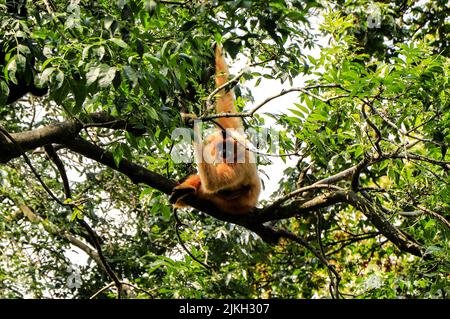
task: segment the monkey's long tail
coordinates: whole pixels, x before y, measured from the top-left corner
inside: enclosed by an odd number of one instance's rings
[[[215,50],[215,68],[216,76],[215,75],[216,88],[228,82],[229,72],[228,67],[224,58],[221,45],[216,45]],[[232,88],[227,90],[224,89],[220,91],[216,100],[216,113],[235,113],[236,111],[234,104],[234,100]],[[237,117],[233,118],[227,118],[223,117],[218,119],[217,122],[224,128],[239,128],[243,125],[241,119]]]

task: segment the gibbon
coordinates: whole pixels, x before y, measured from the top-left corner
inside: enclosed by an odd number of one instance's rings
[[[188,206],[183,201],[184,197],[193,194],[200,198],[208,200],[225,213],[234,214],[243,214],[250,213],[256,205],[261,189],[261,184],[257,169],[255,155],[249,149],[249,143],[245,137],[241,118],[235,117],[221,117],[217,119],[218,128],[203,141],[197,136],[198,140],[194,139],[194,154],[198,169],[198,174],[189,176],[184,182],[174,188],[170,200],[177,208]],[[220,46],[216,45],[215,52],[215,76],[216,88],[228,82],[229,71]],[[218,94],[216,101],[216,113],[235,113],[233,91],[223,89]],[[199,135],[199,130],[194,128],[194,132]]]

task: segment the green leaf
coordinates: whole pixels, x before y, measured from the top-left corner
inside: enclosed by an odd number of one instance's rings
[[[5,77],[8,81],[8,79],[15,84],[18,84],[17,77],[16,79],[17,64],[16,57],[13,57],[8,63],[6,68],[5,69],[4,74],[5,72]]]
[[[432,219],[431,219],[427,221],[424,227],[424,229],[429,230],[429,229],[433,229],[434,228],[436,224],[434,220]]]
[[[86,75],[86,85],[89,86],[93,84],[98,78],[100,74],[101,69],[97,66],[93,67],[91,67],[88,71]]]
[[[72,222],[76,219],[83,220],[83,206],[76,206],[74,207],[73,207],[71,216],[70,217],[70,221]]]
[[[6,103],[8,95],[9,96],[10,91],[8,86],[6,83],[6,82],[0,80],[0,105],[4,105]]]
[[[128,46],[127,43],[122,40],[123,39],[117,38],[112,38],[107,41],[109,41],[120,47],[125,49],[129,47]]]
[[[166,57],[170,54],[169,53],[170,45],[174,42],[171,40],[167,41],[163,44],[161,51],[161,56]]]
[[[299,117],[299,118],[303,118],[301,119],[305,118],[305,114],[299,111],[289,108],[288,110]]]
[[[170,221],[172,217],[172,213],[171,209],[167,206],[166,205],[162,205],[161,208],[161,213],[163,221],[168,222]]]
[[[26,67],[26,59],[24,55],[18,54],[16,57],[17,71],[21,72],[25,71]]]
[[[57,83],[62,83],[59,88],[57,88],[51,91],[51,95],[56,103],[61,104],[67,97],[70,91],[70,87],[67,81],[57,82],[58,81],[55,76],[52,79],[52,83],[58,85],[60,85]]]
[[[98,78],[98,83],[100,88],[104,88],[110,85],[114,79],[116,74],[116,67],[109,67],[108,65],[102,64],[100,67],[100,72]]]
[[[356,158],[358,158],[363,154],[364,150],[364,148],[360,145],[358,145],[355,150],[355,153],[354,154]]]
[[[21,44],[20,43],[17,47],[17,50],[21,53],[26,56],[31,55],[31,51],[29,47],[25,45]]]
[[[138,147],[138,144],[135,136],[131,133],[127,131],[126,133],[125,131],[125,135],[127,140],[130,144],[131,147],[136,148]]]
[[[157,8],[157,2],[154,0],[144,0],[144,6],[145,10],[149,13],[150,17],[154,14]]]
[[[150,106],[146,106],[146,108],[145,108],[147,112],[147,113],[150,117],[151,118],[155,120],[158,120],[159,119],[158,114],[154,108]]]
[[[104,25],[105,29],[110,29],[114,22],[118,22],[114,19],[114,17],[108,15],[108,16],[105,17],[104,21]]]
[[[56,72],[53,72],[52,83],[55,87],[55,89],[60,89],[64,82],[64,74],[61,70],[57,69]]]
[[[133,83],[133,85],[136,85],[138,81],[138,77],[137,73],[131,66],[127,65],[123,67],[123,73],[125,77]]]
[[[324,121],[324,122],[328,121],[328,117],[320,113],[311,113],[308,117],[308,121]]]
[[[306,114],[309,114],[310,112],[310,110],[306,107],[303,105],[299,103],[294,103],[295,106],[301,111]]]
[[[179,31],[184,32],[191,30],[197,23],[196,21],[191,20],[186,22],[180,27]]]
[[[92,45],[90,45],[88,46],[83,49],[82,56],[82,60],[85,60],[88,56],[89,58],[89,52],[92,47]]]
[[[121,146],[122,145],[118,145],[118,146],[114,148],[112,154],[113,152],[113,157],[116,167],[119,167],[119,165],[124,156],[124,152]]]
[[[49,58],[43,62],[42,67],[44,70],[47,66],[47,65],[56,60],[58,60],[62,58],[60,57],[52,57],[50,58]]]
[[[41,86],[44,86],[50,82],[52,73],[57,69],[53,67],[49,67],[51,68],[45,68],[40,77],[40,82]]]

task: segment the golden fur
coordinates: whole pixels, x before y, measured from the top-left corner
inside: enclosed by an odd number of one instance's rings
[[[217,119],[220,129],[207,137],[203,143],[194,143],[195,160],[198,166],[198,174],[190,176],[181,184],[174,188],[170,201],[177,207],[185,207],[186,205],[181,198],[195,193],[199,197],[210,201],[223,211],[230,214],[245,214],[250,212],[256,205],[261,188],[260,179],[258,175],[255,157],[253,153],[248,150],[248,142],[245,137],[241,118],[237,117],[221,118]],[[215,47],[216,88],[228,82],[229,71],[220,47]],[[235,113],[234,99],[232,90],[221,90],[216,101],[216,113]]]

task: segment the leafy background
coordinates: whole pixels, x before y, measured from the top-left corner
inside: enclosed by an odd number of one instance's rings
[[[449,156],[447,150],[450,138],[449,93],[449,10],[446,1],[281,1],[130,1],[0,1],[0,163],[0,296],[4,298],[118,298],[449,298]],[[287,231],[273,243],[243,222],[219,220],[211,211],[183,210],[174,215],[168,201],[168,183],[138,183],[122,169],[128,162],[176,182],[196,169],[191,164],[174,164],[169,155],[173,147],[172,130],[186,125],[179,113],[188,112],[202,116],[207,97],[213,90],[213,43],[222,43],[230,61],[243,56],[258,66],[245,69],[235,89],[239,111],[258,104],[246,83],[253,81],[257,86],[274,79],[290,89],[300,76],[304,84],[295,103],[274,109],[268,105],[245,119],[246,127],[263,127],[270,117],[281,127],[280,154],[293,154],[277,189],[269,189],[272,196],[261,201],[260,206],[268,208],[285,195],[285,210],[272,210],[269,227]],[[338,180],[333,186],[356,193],[363,206],[346,199],[305,210],[291,192],[358,166],[356,177]],[[36,145],[24,133],[54,127],[54,123],[69,123],[56,135],[41,131]],[[99,158],[88,158],[80,145],[80,139],[103,150]],[[260,174],[272,175],[267,164],[274,156],[261,157]],[[328,189],[314,189],[302,198],[321,198]],[[69,185],[64,185],[63,170],[68,172]],[[373,218],[386,222],[387,228],[373,222]],[[416,251],[401,243],[416,243]],[[379,8],[378,16],[368,8]],[[91,114],[102,114],[96,121]],[[77,255],[68,253],[77,247]]]

